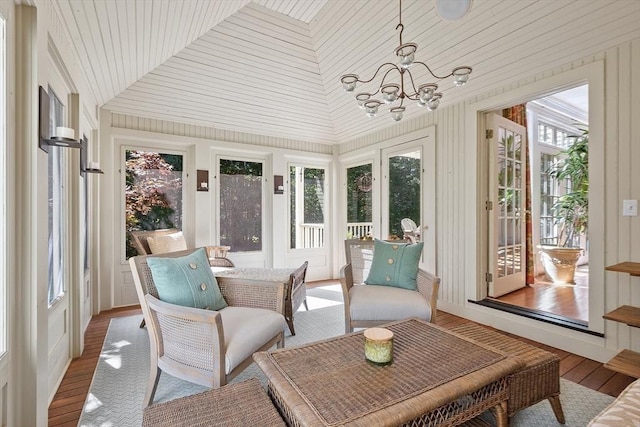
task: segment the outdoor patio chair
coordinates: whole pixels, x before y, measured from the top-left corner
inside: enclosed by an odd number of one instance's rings
[[[144,403],[145,407],[152,404],[161,371],[182,379],[213,388],[217,388],[227,383],[252,363],[252,353],[267,350],[275,345],[279,348],[284,347],[284,329],[286,325],[284,317],[284,283],[274,286],[255,285],[250,283],[227,286],[219,284],[220,292],[228,306],[216,311],[173,304],[160,300],[149,262],[150,258],[179,258],[194,254],[198,249],[147,256],[136,256],[129,259],[136,289],[146,323],[150,341],[150,375]],[[186,268],[197,269],[197,263],[190,262]]]
[[[345,240],[345,247],[347,263],[340,271],[340,279],[343,292],[345,315],[345,333],[352,332],[354,328],[368,328],[386,323],[411,317],[417,317],[435,323],[437,310],[437,301],[440,279],[434,275],[418,267],[416,281],[416,290],[412,290],[394,286],[371,284],[365,284],[373,263],[375,242],[371,240]],[[407,243],[397,242],[399,246]]]

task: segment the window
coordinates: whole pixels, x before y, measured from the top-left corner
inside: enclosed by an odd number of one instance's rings
[[[553,214],[552,207],[557,196],[557,185],[556,180],[548,173],[555,161],[556,156],[551,154],[541,153],[540,156],[540,244],[555,246],[557,243],[557,227],[555,224],[555,219]]]
[[[421,224],[421,189],[422,155],[420,150],[416,150],[392,155],[388,157],[388,179],[389,183],[388,196],[388,238],[394,237],[402,239],[404,234],[401,224],[402,218],[410,218],[417,224]]]
[[[372,163],[369,163],[361,165],[347,168],[347,179],[346,183],[347,187],[347,239],[363,237],[369,235],[373,235],[373,221],[372,216],[373,208],[373,194]]]
[[[220,244],[231,247],[234,252],[244,252],[261,251],[263,244],[262,230],[263,206],[263,164],[259,162],[239,160],[219,159],[219,198]]]
[[[126,249],[126,259],[138,254],[130,240],[129,230],[153,230],[171,228],[182,229],[183,211],[183,156],[178,154],[172,154],[134,150],[125,150],[125,179]]]
[[[48,299],[49,307],[66,293],[64,265],[65,261],[65,225],[66,221],[65,198],[65,161],[63,147],[50,147],[48,157],[48,289]],[[64,106],[51,87],[49,87],[50,99],[50,127],[50,134],[54,134],[55,127],[64,125]]]
[[[6,46],[5,21],[0,15],[0,172],[0,205],[0,315],[0,359],[6,353],[7,347],[7,289],[6,285],[7,281],[6,271],[7,241],[6,235],[7,215],[6,209],[7,205],[7,198],[6,189],[7,175],[6,148],[7,144],[6,131],[7,116],[6,99],[7,76],[6,69]]]
[[[567,148],[569,145],[569,137],[568,133],[552,125],[542,122],[538,123],[538,143],[552,146],[560,148]]]
[[[325,169],[321,168],[298,166],[290,166],[289,176],[290,198],[290,249],[311,248],[324,248],[325,218]]]

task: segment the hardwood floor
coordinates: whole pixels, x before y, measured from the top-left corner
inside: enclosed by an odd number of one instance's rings
[[[104,339],[111,319],[115,317],[134,315],[140,313],[140,307],[113,309],[93,317],[85,334],[85,349],[81,357],[73,360],[49,408],[49,426],[77,426],[85,399],[88,393],[95,368],[97,364]],[[528,343],[555,353],[561,358],[560,371],[562,377],[594,390],[614,396],[618,395],[634,378],[614,372],[603,367],[601,363],[532,341],[517,337]],[[436,324],[450,328],[470,321],[463,318],[439,311]],[[307,284],[311,287],[336,283],[324,281]]]
[[[588,305],[589,288],[588,281],[588,266],[581,266],[576,273],[575,280],[575,285],[562,285],[554,284],[544,278],[543,276],[537,277],[535,283],[495,299],[499,301],[513,305],[530,309],[543,311],[566,317],[588,323],[589,318]]]

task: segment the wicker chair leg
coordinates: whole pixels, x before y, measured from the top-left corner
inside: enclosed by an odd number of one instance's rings
[[[306,298],[303,301],[303,303],[305,307],[306,311],[309,311]]]
[[[287,324],[292,336],[295,336],[295,330],[293,320],[293,316],[286,318],[286,320]]]
[[[140,324],[139,328],[144,328],[146,324],[145,319],[143,318]]]
[[[150,406],[153,402],[153,401],[158,384],[161,372],[160,368],[152,366],[150,374],[150,377],[145,398],[144,397],[145,407]],[[153,374],[155,369],[155,375]]]
[[[565,418],[562,407],[559,395],[553,395],[555,396],[550,396],[548,399],[550,403],[555,416],[557,420],[560,424],[565,424]]]
[[[283,348],[284,348],[285,344],[284,332],[280,334],[280,340],[276,343],[278,349]]]

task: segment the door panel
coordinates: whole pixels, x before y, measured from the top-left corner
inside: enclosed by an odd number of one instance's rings
[[[525,201],[525,167],[524,156],[528,155],[523,150],[526,134],[526,128],[495,114],[490,114],[487,118],[487,127],[489,131],[490,167],[490,187],[492,214],[489,215],[489,227],[490,245],[489,270],[492,274],[492,280],[489,281],[488,292],[489,297],[497,297],[521,288],[525,286],[526,247],[524,215]]]

